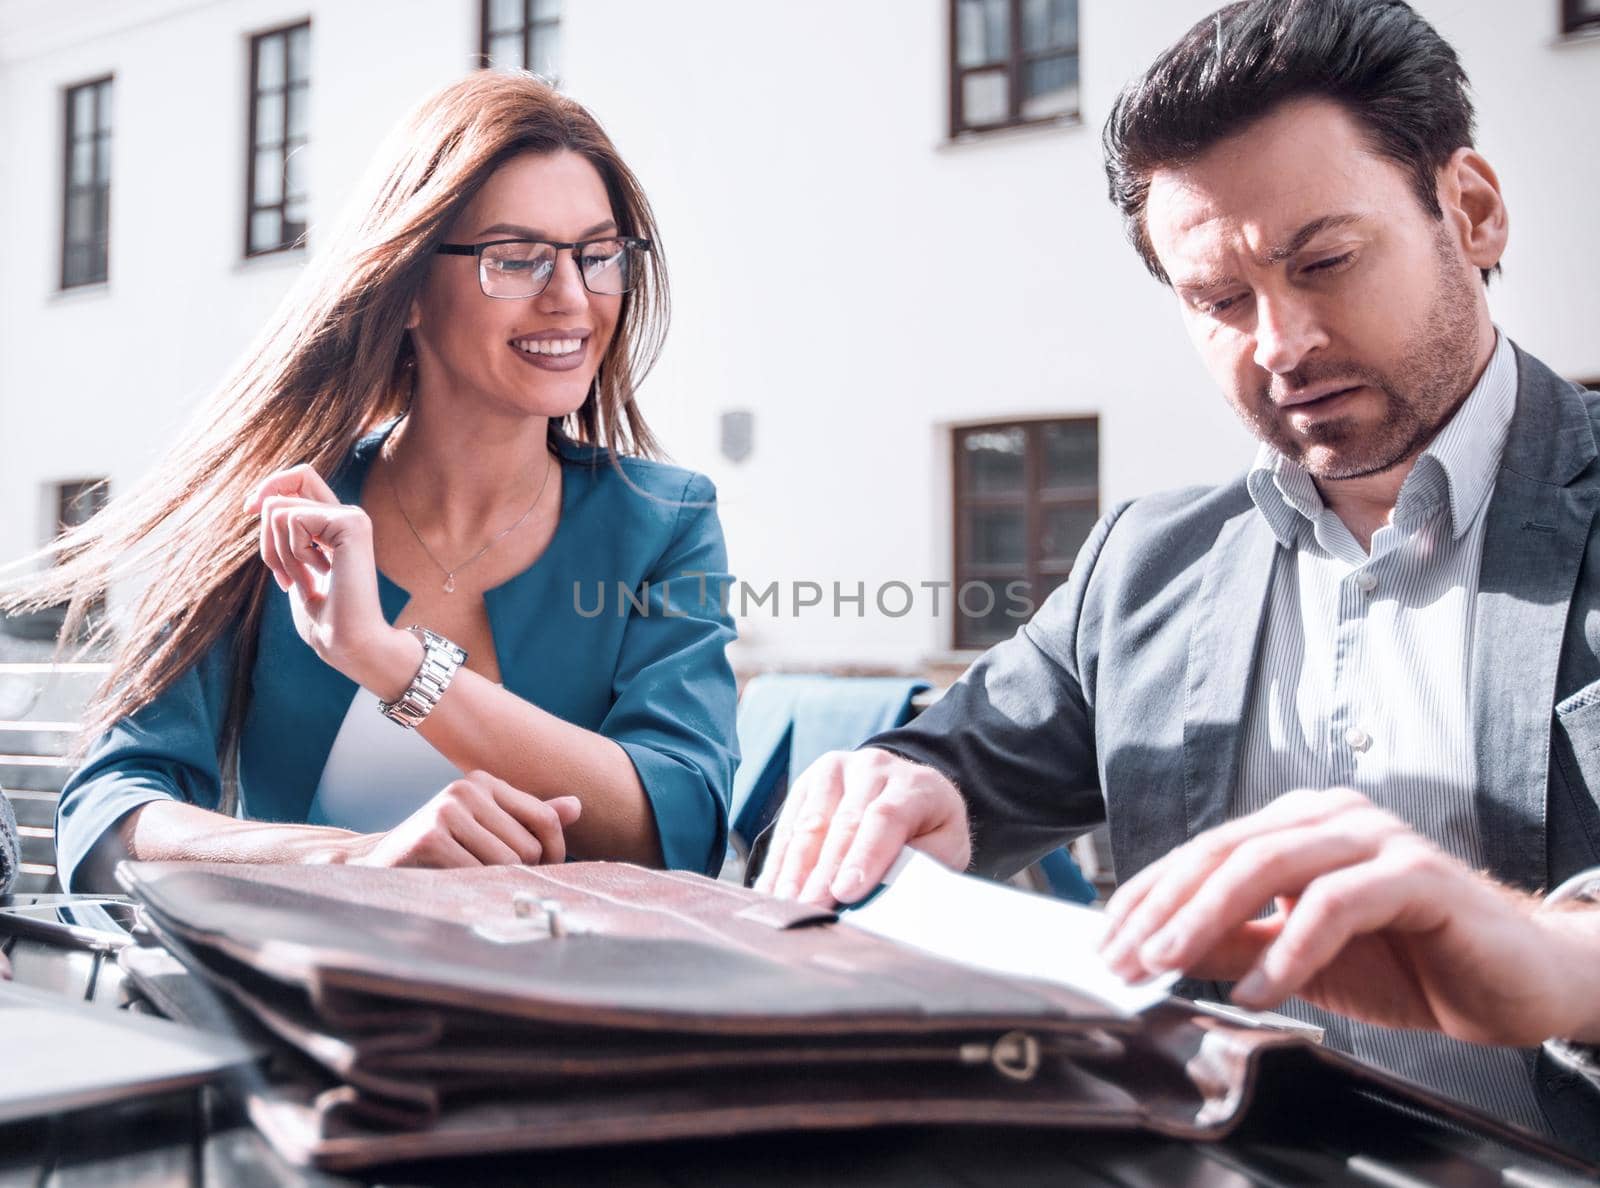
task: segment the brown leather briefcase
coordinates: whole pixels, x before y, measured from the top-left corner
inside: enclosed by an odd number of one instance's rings
[[[280,1041],[284,1056],[271,1078],[249,1088],[251,1118],[287,1158],[333,1169],[443,1155],[810,1128],[966,1123],[1148,1129],[1175,1136],[1219,1138],[1240,1120],[1265,1062],[1314,1059],[1434,1114],[1461,1116],[1504,1141],[1552,1154],[1523,1135],[1293,1035],[1222,1022],[1174,1001],[1131,1018],[1060,986],[984,973],[838,923],[836,915],[698,876],[605,863],[447,871],[125,862],[118,877],[143,906],[146,925],[189,969]]]

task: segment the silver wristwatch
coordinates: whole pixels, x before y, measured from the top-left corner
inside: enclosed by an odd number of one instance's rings
[[[435,707],[460,667],[467,660],[467,653],[451,641],[424,627],[413,625],[406,629],[417,636],[424,646],[424,654],[420,667],[405,691],[394,702],[380,702],[380,709],[385,716],[405,728],[412,729],[422,722]]]

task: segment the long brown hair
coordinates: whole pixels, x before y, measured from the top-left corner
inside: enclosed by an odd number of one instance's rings
[[[255,343],[149,476],[98,514],[19,566],[53,558],[54,565],[0,585],[0,611],[28,611],[69,602],[62,641],[82,637],[88,611],[122,582],[147,584],[134,605],[111,671],[87,710],[83,743],[153,701],[233,627],[232,687],[218,748],[224,753],[238,740],[269,574],[257,555],[257,521],[244,511],[247,497],[267,474],[304,462],[329,476],[341,467],[364,432],[406,411],[412,394],[415,354],[404,322],[449,225],[494,171],[514,155],[569,150],[590,160],[604,181],[621,234],[660,240],[645,193],[590,113],[530,74],[484,70],[427,97],[384,143],[337,228]],[[623,300],[617,327],[585,404],[551,430],[551,435],[627,454],[656,455],[659,448],[631,398],[659,352],[669,314],[666,275],[657,251],[655,265]],[[88,631],[86,648],[107,640],[110,620]]]

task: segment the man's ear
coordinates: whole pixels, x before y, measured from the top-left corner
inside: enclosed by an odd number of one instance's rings
[[[1497,175],[1491,165],[1475,150],[1465,147],[1457,150],[1439,173],[1439,200],[1445,219],[1454,228],[1465,259],[1478,269],[1489,270],[1498,265],[1506,247],[1508,236],[1508,216]]]

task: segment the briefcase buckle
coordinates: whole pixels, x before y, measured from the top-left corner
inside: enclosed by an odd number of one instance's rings
[[[481,921],[472,927],[474,932],[485,939],[504,944],[564,938],[570,934],[564,918],[562,905],[559,900],[541,897],[527,892],[517,892],[512,897],[512,918],[508,919]]]
[[[1037,1073],[1041,1064],[1040,1046],[1035,1036],[1019,1031],[1005,1033],[992,1044],[979,1043],[963,1045],[959,1054],[963,1063],[987,1063],[1007,1079],[1022,1082],[1030,1081]]]

